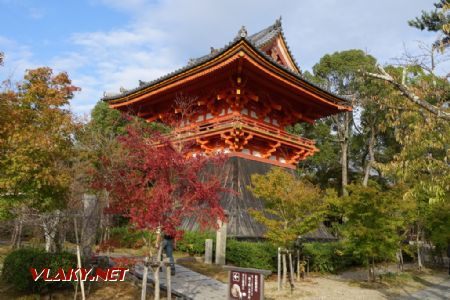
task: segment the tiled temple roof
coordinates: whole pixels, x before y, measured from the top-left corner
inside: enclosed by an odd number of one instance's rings
[[[341,100],[339,104],[349,105],[349,99],[330,91],[325,87],[312,82],[297,72],[279,63],[260,49],[273,41],[280,33],[285,41],[280,18],[272,25],[254,34],[247,36],[247,32],[244,25],[239,31],[237,36],[225,46],[219,49],[211,48],[211,53],[195,59],[190,59],[187,65],[149,82],[139,81],[139,86],[133,89],[128,90],[124,90],[119,93],[111,95],[104,93],[103,101],[109,101],[119,99],[154,85],[179,74],[196,67],[222,54],[239,42],[244,39],[253,47],[255,51],[268,60],[273,64],[310,85],[320,89]],[[300,69],[292,56],[289,48],[286,43],[289,54],[294,61],[295,66]]]

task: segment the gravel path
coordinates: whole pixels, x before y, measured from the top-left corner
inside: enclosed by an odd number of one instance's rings
[[[304,281],[295,283],[295,288],[292,292],[287,288],[281,291],[277,291],[277,283],[273,280],[266,282],[266,299],[271,300],[280,300],[285,299],[294,300],[384,300],[388,299],[399,300],[439,300],[450,299],[450,278],[443,274],[425,275],[400,285],[396,286],[390,288],[384,285],[370,285],[366,286],[359,284],[362,281],[347,278],[359,277],[357,272],[348,272],[343,279],[342,275],[313,276]]]
[[[427,288],[410,294],[405,296],[395,298],[395,300],[415,300],[413,299],[422,300],[439,300],[450,299],[450,278],[438,284],[435,284]]]

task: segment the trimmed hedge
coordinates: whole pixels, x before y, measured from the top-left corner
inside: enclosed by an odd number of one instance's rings
[[[234,239],[227,239],[226,256],[227,262],[236,266],[273,270],[276,270],[276,265],[277,247],[267,242],[254,242],[238,241]],[[205,251],[205,239],[212,239],[215,245],[215,232],[186,231],[181,240],[177,241],[176,249],[180,251],[189,253],[191,255],[204,255]]]
[[[342,243],[338,242],[313,242],[304,244],[304,254],[310,258],[310,270],[317,272],[335,273],[348,267],[364,265],[364,262],[359,258],[351,254],[351,249],[346,249]],[[239,241],[235,239],[227,239],[226,257],[227,263],[237,266],[271,270],[276,272],[277,268],[277,247],[269,242],[257,242]],[[177,241],[177,250],[188,253],[191,255],[204,255],[205,249],[205,239],[211,239],[215,242],[215,233],[209,232],[205,232],[187,231],[181,240]]]
[[[183,235],[182,239],[176,242],[176,249],[180,251],[188,253],[191,255],[203,255],[205,252],[205,239],[213,239],[213,246],[215,243],[215,233],[211,232],[186,231]]]
[[[5,258],[2,273],[2,279],[7,283],[12,285],[16,290],[21,291],[38,292],[36,293],[46,292],[50,290],[62,288],[68,288],[72,286],[73,282],[46,282],[40,279],[35,282],[32,277],[30,270],[30,268],[34,268],[39,272],[45,268],[50,268],[51,272],[51,276],[53,276],[55,271],[60,268],[64,270],[71,268],[76,268],[76,255],[67,252],[55,253],[48,253],[41,249],[31,248],[23,248],[12,252]]]
[[[226,258],[227,262],[239,267],[244,267],[262,269],[270,270],[275,271],[277,268],[277,247],[272,244],[268,242],[254,242],[238,241],[234,239],[227,240],[226,254]]]

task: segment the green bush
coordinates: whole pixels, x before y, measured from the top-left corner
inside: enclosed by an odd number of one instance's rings
[[[190,231],[186,231],[181,239],[176,242],[176,249],[180,251],[189,253],[191,255],[203,255],[205,252],[205,239],[212,239],[215,244],[215,233],[211,232]]]
[[[318,272],[326,272],[335,273],[341,270],[350,266],[359,265],[363,264],[359,258],[347,253],[351,253],[350,249],[345,249],[342,243],[336,242],[324,243],[316,242],[311,243],[304,243],[304,254],[309,257],[310,261],[310,270]]]
[[[67,288],[72,286],[73,282],[46,282],[40,279],[35,282],[32,277],[30,270],[30,268],[34,268],[39,272],[45,268],[49,268],[51,271],[50,276],[53,276],[55,271],[60,268],[64,270],[76,267],[76,255],[67,252],[55,253],[47,253],[40,249],[30,248],[24,248],[12,252],[5,258],[2,273],[2,279],[7,283],[12,285],[17,291],[46,292],[50,290],[61,288]]]
[[[227,242],[226,252],[226,256],[227,262],[239,267],[244,267],[261,269],[265,269],[275,271],[277,267],[277,247],[272,244],[268,242],[253,242],[239,241],[232,239],[228,239]]]
[[[239,241],[235,239],[228,239],[227,244],[226,255],[227,263],[240,267],[244,267],[271,270],[275,272],[277,269],[277,247],[269,242],[257,242]],[[304,254],[310,258],[310,271],[334,273],[351,266],[363,265],[363,263],[361,259],[351,254],[351,249],[345,249],[342,243],[338,242],[324,243],[315,242],[304,244]],[[188,253],[192,255],[203,255],[205,250],[205,239],[212,239],[215,243],[215,234],[210,232],[187,231],[181,240],[177,241],[177,250]]]
[[[127,227],[112,227],[111,230],[111,239],[116,243],[118,247],[125,248],[141,248],[144,244],[144,238],[151,241],[151,235],[149,231],[142,230],[138,230]]]

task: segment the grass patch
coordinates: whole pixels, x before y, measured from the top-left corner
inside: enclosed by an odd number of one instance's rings
[[[400,286],[412,281],[416,276],[406,272],[399,273],[395,273],[390,272],[380,275],[381,282],[383,282],[389,285],[390,286]]]
[[[197,259],[193,257],[189,257],[185,259],[182,258],[177,260],[177,263],[196,272],[215,279],[222,282],[227,283],[228,281],[228,271],[224,270],[221,266],[213,264],[206,264],[197,260]]]
[[[372,282],[365,280],[353,280],[349,281],[349,285],[352,286],[369,289],[384,289],[397,288],[401,287],[408,286],[415,282],[419,277],[415,275],[408,272],[396,273],[390,272],[381,274],[377,274],[376,281]]]

